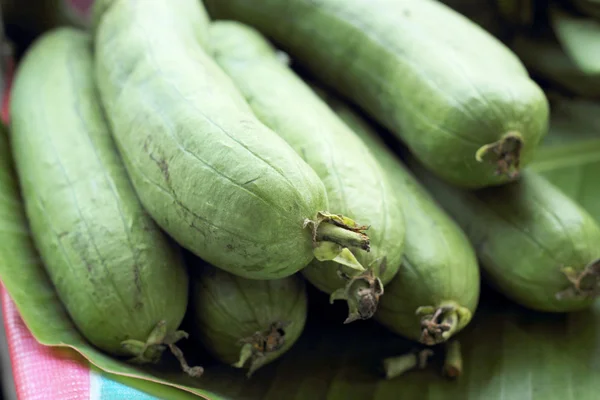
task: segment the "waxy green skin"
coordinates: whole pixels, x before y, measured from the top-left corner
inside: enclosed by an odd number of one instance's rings
[[[568,312],[588,308],[593,302],[595,297],[577,297],[558,299],[557,294],[573,287],[560,268],[569,267],[580,273],[587,266],[600,258],[600,228],[595,220],[581,207],[542,177],[531,171],[525,171],[520,180],[500,187],[488,188],[473,192],[465,191],[450,186],[435,178],[413,159],[408,164],[419,179],[435,198],[458,223],[466,233],[475,249],[486,278],[504,294],[516,302],[532,309],[551,312]]]
[[[265,354],[259,366],[263,366],[277,359],[290,349],[300,336],[304,328],[307,315],[307,298],[304,281],[297,275],[275,280],[252,280],[233,275],[204,263],[200,266],[194,266],[192,276],[192,313],[197,335],[207,350],[223,363],[232,364],[238,362],[242,345],[241,341],[250,337],[257,332],[267,331],[273,323],[284,322],[288,324],[285,328],[284,343],[279,350]]]
[[[446,304],[453,304],[466,308],[473,315],[477,307],[480,291],[480,279],[479,268],[474,250],[463,231],[437,204],[399,159],[398,160],[378,137],[375,131],[368,123],[342,102],[329,98],[330,104],[343,121],[361,138],[386,171],[395,192],[402,193],[407,229],[403,259],[397,274],[385,288],[385,293],[381,298],[375,319],[396,333],[417,341],[421,339],[422,331],[419,318],[415,311],[421,306],[432,306],[436,308]],[[460,330],[470,321],[469,317],[461,322]]]
[[[291,275],[307,265],[313,258],[311,230],[303,227],[305,219],[314,219],[317,213],[328,209],[326,193],[322,183],[312,169],[280,138],[257,119],[229,79],[201,46],[198,34],[208,24],[197,0],[154,0],[150,8],[144,1],[124,0],[105,1],[95,15],[96,78],[115,138],[136,191],[145,207],[162,228],[184,247],[217,267],[247,278],[274,279]]]
[[[219,65],[233,80],[259,119],[276,132],[313,168],[324,183],[329,201],[330,208],[367,226],[371,245],[370,253],[355,249],[354,254],[364,267],[382,263],[384,256],[387,261],[387,267],[380,277],[384,284],[390,281],[396,273],[401,260],[405,234],[403,213],[399,198],[403,193],[393,191],[380,166],[361,140],[343,123],[319,96],[277,57],[275,50],[259,32],[243,24],[229,21],[213,23],[210,29],[210,40],[214,57]],[[302,272],[307,279],[321,290],[331,293],[348,283],[338,275],[336,266],[331,262],[321,262],[315,259]]]
[[[90,342],[103,350],[116,355],[128,355],[121,346],[122,341],[129,339],[145,342],[155,326],[162,320],[166,321],[167,332],[174,332],[181,322],[187,308],[188,278],[179,249],[158,227],[143,209],[131,185],[105,121],[94,84],[91,39],[86,33],[68,28],[61,28],[45,34],[31,47],[18,68],[11,96],[11,141],[33,237],[49,275],[65,308],[80,331]]]
[[[532,158],[535,149],[547,130],[549,109],[544,93],[528,76],[525,68],[513,53],[479,26],[436,0],[262,0],[259,6],[248,0],[206,0],[205,4],[213,17],[238,20],[257,27],[321,80],[352,100],[404,141],[423,164],[447,181],[460,186],[475,188],[503,183],[511,179],[506,175],[497,175],[495,164],[476,161],[475,154],[480,147],[495,142],[510,131],[519,131],[524,141],[521,157],[521,166],[525,166]]]

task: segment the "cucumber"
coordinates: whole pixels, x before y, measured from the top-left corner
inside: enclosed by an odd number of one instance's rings
[[[92,41],[87,33],[71,28],[57,28],[42,35],[29,49],[17,70],[10,102],[11,139],[17,171],[34,240],[58,295],[76,326],[91,343],[105,352],[119,356],[133,356],[132,362],[157,362],[165,345],[170,345],[188,334],[177,330],[187,309],[188,277],[179,247],[163,233],[142,207],[132,187],[112,139],[99,102],[93,77]]]
[[[271,38],[305,68],[360,106],[373,117],[401,138],[423,164],[443,179],[458,186],[476,188],[504,183],[515,178],[519,170],[530,162],[541,139],[547,132],[549,106],[543,91],[530,79],[524,66],[512,52],[485,30],[440,2],[432,0],[262,0],[259,6],[248,0],[204,0],[212,17],[238,20],[254,26]]]
[[[303,332],[307,316],[307,298],[304,281],[297,275],[275,280],[250,280],[233,275],[200,261],[192,269],[192,319],[198,338],[207,350],[220,361],[238,368],[246,368],[248,378],[261,367],[277,359],[290,349]]]
[[[196,0],[154,0],[151,8],[144,2],[132,0],[102,0],[95,3],[94,17],[96,76],[102,101],[106,108],[113,134],[134,187],[144,206],[161,227],[185,248],[215,266],[246,278],[275,279],[291,275],[306,266],[315,256],[332,259],[348,258],[348,247],[368,248],[368,238],[354,222],[328,213],[328,202],[323,184],[313,170],[280,138],[256,118],[229,78],[221,71],[201,44],[199,36],[208,26],[200,3]]]
[[[409,166],[434,197],[458,223],[466,233],[475,249],[484,272],[484,277],[502,293],[521,305],[536,310],[550,312],[567,312],[585,309],[592,305],[600,290],[600,228],[595,220],[577,204],[544,178],[528,169],[518,181],[500,187],[488,188],[477,191],[464,191],[443,182],[431,174],[413,158],[409,158]]]
[[[391,152],[379,138],[374,128],[347,105],[321,90],[332,108],[339,116],[364,142],[386,171],[395,192],[402,193],[407,230],[403,259],[398,273],[385,288],[375,319],[394,332],[427,345],[439,344],[446,341],[465,327],[470,321],[477,308],[480,290],[479,268],[475,252],[464,232],[435,201],[400,160]]]
[[[333,295],[332,299],[343,299],[347,301],[350,309],[348,321],[370,318],[377,307],[378,294],[397,272],[401,259],[404,240],[404,218],[398,197],[403,193],[392,190],[379,164],[363,143],[335,114],[294,72],[281,62],[273,46],[254,29],[239,23],[229,21],[213,23],[210,30],[210,40],[214,57],[220,67],[231,77],[259,119],[285,140],[313,169],[324,183],[330,206],[338,212],[367,225],[372,250],[367,253],[360,251],[355,253],[357,259],[363,266],[373,266],[365,272],[345,279],[337,273],[335,268],[324,266],[322,262],[315,260],[306,268],[302,270],[303,275],[319,289]],[[385,258],[387,267],[383,270],[379,268]]]

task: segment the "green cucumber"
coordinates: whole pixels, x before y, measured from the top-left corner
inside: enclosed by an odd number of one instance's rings
[[[550,312],[568,312],[589,308],[600,292],[600,228],[597,222],[581,207],[540,175],[527,169],[518,181],[500,187],[488,188],[477,191],[464,191],[443,182],[410,157],[409,166],[434,197],[458,223],[466,233],[475,249],[486,279],[506,296],[526,307],[536,310]]]
[[[405,166],[385,145],[379,138],[375,129],[343,102],[325,94],[330,105],[344,122],[358,134],[386,171],[395,192],[402,193],[407,229],[404,254],[398,273],[385,288],[375,319],[394,332],[427,345],[439,344],[446,341],[468,324],[478,305],[480,286],[479,268],[475,252],[464,232],[433,199]]]
[[[259,6],[248,0],[204,0],[213,17],[238,20],[256,27],[272,39],[302,65],[323,81],[349,98],[403,140],[421,162],[443,179],[456,185],[473,188],[501,184],[514,179],[521,168],[531,161],[535,150],[547,130],[549,107],[543,91],[530,79],[524,66],[510,50],[482,28],[442,3],[432,0],[262,0]]]
[[[132,187],[111,136],[99,102],[93,76],[92,41],[88,33],[70,28],[59,28],[43,34],[29,49],[17,70],[11,97],[10,112],[11,141],[17,170],[35,243],[58,295],[78,329],[94,345],[110,354],[134,357],[132,362],[156,362],[165,346],[185,336],[185,332],[177,330],[187,309],[188,279],[180,248],[162,232],[142,207]]]
[[[331,294],[333,299],[347,300],[350,310],[347,322],[371,317],[377,308],[378,294],[384,285],[390,281],[396,273],[401,260],[404,240],[404,218],[398,197],[403,193],[392,190],[381,167],[359,138],[343,123],[319,96],[290,69],[281,62],[273,46],[257,31],[245,25],[231,21],[213,23],[209,33],[214,58],[222,69],[231,77],[259,119],[283,138],[313,169],[324,183],[330,206],[339,212],[368,226],[371,249],[370,253],[356,252],[356,257],[365,267],[372,266],[366,272],[344,278],[336,273],[336,268],[326,267],[317,259],[301,271],[307,279],[321,290]],[[378,267],[385,261],[387,267],[382,270]]]
[[[328,213],[328,202],[323,184],[313,170],[280,138],[258,120],[231,81],[218,67],[204,48],[199,37],[209,26],[198,0],[154,0],[151,8],[144,2],[132,0],[101,0],[95,3],[94,17],[96,76],[102,101],[107,111],[112,130],[130,177],[143,205],[162,228],[184,247],[213,265],[246,278],[275,279],[291,275],[304,267],[315,257],[345,261],[351,254],[347,247],[368,248],[368,238],[354,222]]]
[[[248,377],[261,367],[277,359],[290,349],[303,332],[307,316],[307,298],[304,281],[297,275],[275,280],[250,280],[233,275],[205,263],[192,268],[192,318],[198,338],[207,350],[220,361],[238,368],[248,368]]]

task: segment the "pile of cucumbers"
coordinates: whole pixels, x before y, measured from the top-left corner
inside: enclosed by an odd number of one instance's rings
[[[187,338],[199,352],[206,350],[221,362],[247,370],[248,375],[286,353],[302,335],[308,312],[307,284],[347,305],[347,335],[363,320],[374,319],[393,332],[419,343],[421,351],[384,360],[388,378],[424,365],[434,345],[447,347],[447,374],[460,374],[457,336],[472,320],[480,300],[481,280],[522,306],[542,312],[571,312],[589,308],[600,293],[600,223],[549,181],[528,168],[549,127],[550,103],[545,91],[532,79],[520,58],[497,37],[437,0],[152,0],[96,0],[89,28],[55,27],[36,38],[18,65],[11,95],[8,135],[0,140],[0,213],[18,214],[31,230],[0,230],[0,241],[12,244],[10,257],[40,258],[61,302],[80,333],[97,348],[128,363],[145,364],[162,363],[168,349],[186,374],[201,378],[203,366],[190,366],[179,342]],[[505,17],[518,12],[506,1]],[[181,326],[187,315],[189,332]]]

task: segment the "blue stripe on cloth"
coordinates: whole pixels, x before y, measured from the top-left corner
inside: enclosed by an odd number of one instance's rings
[[[120,383],[113,380],[109,377],[91,369],[90,374],[90,400],[161,400],[156,397],[151,396],[143,392]]]

